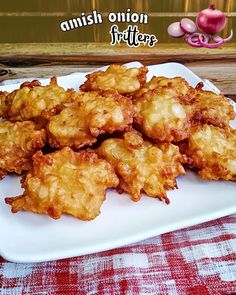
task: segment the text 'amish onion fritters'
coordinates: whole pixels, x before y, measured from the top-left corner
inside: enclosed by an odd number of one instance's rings
[[[22,185],[25,191],[22,196],[14,197],[5,199],[6,203],[11,205],[13,214],[22,209],[36,213],[44,213],[55,219],[60,218],[63,213],[69,214],[83,220],[93,220],[100,212],[100,208],[105,198],[105,192],[107,188],[116,187],[119,181],[111,165],[103,159],[99,159],[97,155],[92,151],[87,151],[75,152],[68,147],[50,154],[43,155],[41,151],[35,154],[33,158],[33,167],[23,180]]]
[[[96,142],[97,138],[100,134],[109,133],[116,131],[123,131],[131,125],[133,121],[134,112],[133,108],[132,101],[121,95],[116,90],[109,90],[111,91],[89,92],[84,92],[78,93],[75,101],[69,104],[62,110],[60,114],[51,117],[47,126],[50,146],[60,148],[65,146],[69,146],[77,149],[86,145],[90,145]]]
[[[71,89],[65,91],[62,87],[58,86],[57,82],[56,77],[52,77],[49,85],[45,86],[41,86],[40,82],[36,80],[30,82],[26,82],[21,85],[19,89],[15,90],[7,95],[5,99],[5,107],[3,113],[3,117],[8,119],[12,121],[18,121],[31,120],[38,119],[42,117],[47,119],[61,104],[73,100],[75,95],[75,91]]]
[[[139,130],[140,129],[144,134],[153,139],[163,141],[169,142],[174,141],[179,141],[184,139],[188,137],[190,133],[191,123],[191,118],[192,114],[190,106],[186,104],[186,98],[177,95],[174,88],[164,86],[166,87],[159,87],[153,90],[148,91],[142,97],[135,98],[133,102],[136,114],[135,113],[134,122]]]
[[[147,68],[143,67],[139,68],[127,68],[123,65],[118,65],[112,64],[114,65],[109,66],[106,71],[99,71],[86,75],[87,80],[84,84],[79,87],[83,91],[104,90],[113,89],[117,90],[120,94],[128,94],[133,92],[139,90],[141,86],[145,83],[146,79],[146,73],[148,72]]]
[[[205,91],[201,89],[202,88],[197,86],[196,89],[194,98],[195,100],[193,107],[194,109],[194,113],[193,118],[195,122],[199,121],[203,123],[211,124],[220,127],[225,127],[229,126],[231,120],[235,119],[235,114],[233,106],[230,102],[224,95],[215,93],[210,91]]]
[[[142,192],[145,192],[148,196],[165,200],[168,204],[169,201],[166,195],[166,190],[176,188],[176,177],[181,174],[185,174],[184,169],[180,163],[185,161],[185,157],[180,154],[178,147],[170,143],[154,144],[143,140],[141,134],[135,131],[131,131],[124,134],[124,139],[116,138],[107,139],[98,147],[98,154],[112,164],[120,180],[118,191],[121,192],[125,191],[131,195],[131,199],[135,201],[140,200]]]
[[[46,137],[46,133],[44,129],[36,130],[34,123],[30,121],[18,122],[13,123],[8,121],[1,121],[0,124],[0,179],[9,172],[14,172],[19,174],[30,169],[32,164],[32,157],[35,152],[40,149],[45,145]]]
[[[205,124],[205,125],[194,128],[189,138],[186,143],[182,145],[182,151],[187,155],[188,159],[188,163],[191,168],[196,168],[199,170],[199,174],[203,179],[212,180],[224,179],[227,180],[236,181],[236,130],[230,129],[224,129],[210,125]]]

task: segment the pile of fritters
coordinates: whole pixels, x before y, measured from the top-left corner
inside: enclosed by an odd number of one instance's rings
[[[0,179],[8,173],[24,174],[21,181],[24,191],[21,196],[5,198],[6,203],[10,205],[14,213],[22,209],[27,211],[46,214],[53,218],[60,218],[61,214],[69,214],[83,220],[90,220],[98,216],[108,188],[115,188],[120,193],[125,192],[130,195],[133,201],[139,201],[142,194],[170,203],[165,190],[177,188],[176,177],[185,174],[184,166],[198,170],[200,177],[209,180],[222,179],[236,181],[236,131],[231,128],[229,124],[235,117],[233,107],[227,98],[209,91],[204,91],[202,82],[193,88],[182,78],[153,77],[149,82],[146,81],[147,67],[127,69],[124,65],[111,65],[107,70],[95,72],[86,76],[87,80],[80,87],[80,92],[70,89],[66,90],[59,86],[54,76],[49,85],[43,86],[37,81],[23,83],[19,89],[10,93],[0,92],[0,115],[3,119],[0,123]]]

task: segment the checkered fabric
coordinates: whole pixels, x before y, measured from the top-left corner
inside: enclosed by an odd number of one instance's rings
[[[8,262],[0,258],[0,295],[29,294],[109,294],[153,294],[184,295],[194,294],[199,295],[236,294],[236,214],[202,224],[162,235],[134,244],[121,248],[85,256],[51,262],[32,264],[19,264]]]

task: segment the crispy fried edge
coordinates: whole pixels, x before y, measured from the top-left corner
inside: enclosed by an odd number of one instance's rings
[[[127,144],[127,148],[137,148],[141,147],[144,142],[144,140],[141,133],[138,131],[132,128],[127,132],[123,134],[123,139]],[[138,202],[141,198],[142,193],[147,193],[142,189],[139,194],[133,195],[132,196],[128,189],[127,186],[126,181],[122,180],[123,181],[120,180],[119,184],[116,189],[119,194],[121,194],[125,192],[131,196],[131,200],[135,202]],[[160,201],[164,201],[167,205],[171,203],[166,193],[165,194],[157,196],[154,197],[160,200]],[[171,143],[166,142],[162,142],[160,147],[156,146],[162,151],[163,154],[168,148]],[[170,188],[170,187],[167,188],[163,186],[164,191],[171,189],[178,188],[176,180],[177,176],[186,174],[184,167],[182,165],[183,171],[183,173],[179,173],[175,178],[175,182],[174,187]],[[179,162],[181,165],[185,163],[186,163],[187,159],[186,155],[181,154],[179,150]],[[120,173],[116,171],[118,169],[113,167],[115,170],[118,177],[119,178]],[[100,155],[99,148],[101,147],[98,147],[97,152],[102,158],[104,156]],[[163,169],[163,173],[165,173],[168,177],[168,172]],[[148,196],[153,198],[153,196],[148,195]],[[121,178],[124,179],[123,175]],[[155,146],[155,142],[153,145]]]
[[[136,112],[135,111],[134,120],[134,126],[144,134],[155,141],[177,142],[189,137],[191,130],[192,120],[192,116],[189,116],[189,117],[186,121],[183,128],[181,130],[177,130],[174,128],[171,129],[167,127],[170,131],[167,135],[165,128],[158,128],[158,133],[157,130],[158,136],[153,136],[153,132],[146,131],[143,127],[145,119]],[[144,95],[133,100],[134,102],[134,107],[136,101],[141,102],[142,102],[145,98],[147,102],[151,100],[153,95],[158,93],[164,89],[168,89],[169,88],[165,86],[163,87],[159,87],[153,90],[151,90],[147,91]],[[188,100],[186,104],[186,102],[185,98],[180,96],[176,96],[176,98],[179,102],[181,104],[188,105]]]
[[[52,158],[49,158],[49,154],[44,155],[41,150],[33,155],[33,166],[32,170],[26,175],[22,177],[21,182],[21,187],[25,190],[23,194],[15,197],[8,197],[4,199],[6,204],[11,205],[11,213],[16,213],[23,209],[25,201],[27,187],[26,182],[27,184],[27,176],[32,177],[33,175],[34,163],[35,165],[52,164]],[[115,188],[119,183],[119,179],[117,176],[113,167],[109,162],[102,158],[97,155],[94,150],[90,149],[85,150],[78,152],[74,152],[70,147],[66,147],[63,149],[68,149],[73,152],[75,157],[82,161],[87,162],[91,164],[94,164],[101,161],[107,164],[109,168],[113,173],[116,178],[117,183],[111,186]],[[54,219],[59,219],[64,212],[59,209],[57,210],[56,206],[48,207],[47,214],[48,216]],[[106,192],[104,192],[103,201],[105,200],[106,196]],[[80,218],[80,220],[93,220],[91,219],[84,219]],[[52,154],[58,153],[62,150],[60,150],[53,153]],[[93,219],[97,217],[96,215]]]
[[[6,115],[7,109],[6,103],[6,99],[9,93],[5,91],[0,91],[0,117],[4,117]]]
[[[97,93],[102,96],[107,97],[113,96],[116,102],[120,103],[122,100],[123,110],[123,115],[125,115],[124,121],[128,121],[127,122],[122,124],[123,125],[119,128],[111,128],[113,127],[107,128],[108,127],[101,128],[92,128],[94,129],[88,127],[90,134],[90,135],[94,137],[94,139],[90,139],[86,141],[85,141],[79,145],[61,145],[55,136],[50,132],[49,127],[49,121],[46,127],[48,138],[49,143],[51,147],[60,148],[64,148],[65,146],[69,146],[73,149],[77,150],[83,147],[88,146],[92,146],[95,142],[96,144],[98,136],[106,133],[110,134],[116,131],[124,132],[130,130],[131,126],[133,122],[133,118],[135,113],[134,110],[133,105],[131,100],[122,95],[117,91],[112,89],[109,90],[103,90],[95,91],[93,92]],[[130,117],[130,121],[129,123],[129,119]]]
[[[17,89],[7,95],[5,100],[6,106],[6,111],[3,115],[4,118],[14,122],[15,121],[21,121],[32,120],[39,124],[42,127],[44,127],[50,117],[50,116],[54,115],[58,113],[63,109],[64,105],[65,102],[61,103],[50,109],[46,108],[46,109],[42,111],[41,115],[37,117],[28,119],[19,119],[19,114],[14,116],[11,112],[12,96],[14,97],[18,90],[19,90],[25,87],[32,89],[35,87],[41,86],[42,88],[40,81],[36,80],[34,80],[30,82],[28,81],[21,84],[19,89]],[[64,91],[68,94],[68,98],[67,102],[70,102],[74,100],[76,96],[76,91],[71,88]],[[50,78],[50,82],[47,86],[51,85],[55,85],[59,86],[57,83],[57,79],[54,75]]]
[[[177,79],[181,79],[183,84],[189,89],[188,94],[186,95],[179,95],[177,96],[181,102],[187,105],[192,104],[195,100],[195,88],[191,87],[189,84],[183,77],[177,76],[173,78],[169,78],[162,76],[153,76],[150,81],[144,83],[141,88],[137,91],[133,92],[132,95],[134,99],[137,98],[143,97],[148,91],[152,91],[158,89],[173,87],[173,86],[171,81],[168,82],[167,85],[162,86],[157,84],[156,79],[163,79],[170,80]],[[148,89],[150,84],[156,85],[155,86],[153,89]]]
[[[100,70],[86,75],[87,80],[81,85],[80,86],[80,90],[85,91],[103,90],[103,89],[96,86],[96,82],[95,81],[97,77],[100,74],[102,74],[106,72],[108,70],[102,71]],[[139,69],[139,73],[137,76],[138,81],[139,79],[140,87],[146,82],[146,75],[148,71],[149,70],[145,67],[141,67],[137,69]],[[126,67],[127,70],[128,68],[124,65],[123,64],[119,66]],[[108,69],[112,66],[115,64],[111,64]],[[116,63],[115,65],[117,65]]]
[[[210,91],[204,90],[201,88],[205,85],[201,82],[200,81],[194,89],[198,91],[195,94],[195,100],[193,104],[193,107],[197,107],[196,108],[193,114],[192,121],[194,122],[193,125],[198,125],[207,124],[217,126],[215,127],[227,128],[229,127],[229,123],[230,121],[235,119],[236,117],[236,113],[235,113],[233,105],[230,103],[230,99],[225,96],[222,94],[218,94],[214,92]],[[199,104],[200,100],[197,96],[202,94],[203,93],[218,95],[223,100],[226,105],[227,103],[230,110],[228,113],[228,116],[229,122],[226,123],[220,116],[208,116],[211,114],[208,112],[208,108],[206,104],[205,108],[199,107],[198,106],[198,102]],[[214,123],[217,122],[219,123]]]
[[[46,143],[47,139],[47,134],[45,129],[38,129],[38,127],[35,123],[35,127],[34,131],[39,131],[41,132],[40,137],[33,141],[33,142],[30,147],[30,149],[40,149],[44,147]],[[23,159],[19,158],[18,161],[18,166],[20,161],[21,162],[24,163],[24,168],[18,169],[18,168],[13,171],[9,171],[6,169],[0,168],[0,180],[4,178],[8,173],[15,173],[19,175],[29,170],[30,170],[31,166],[32,166],[28,160],[28,165],[26,165],[25,161]],[[22,121],[24,122],[20,122],[20,123],[29,122],[31,121]],[[33,152],[32,155],[33,156],[35,152]],[[18,122],[15,123],[16,124],[18,124]],[[30,160],[30,159],[31,158],[27,159]]]
[[[199,175],[202,179],[209,180],[220,180],[218,179],[228,180],[234,182],[236,182],[236,175],[229,178],[232,178],[230,179],[229,180],[227,176],[231,176],[227,169],[223,167],[216,161],[217,162],[209,166],[209,164],[205,161],[201,159],[197,158],[195,158],[193,154],[189,155],[188,151],[188,147],[189,143],[187,139],[180,144],[180,149],[181,153],[185,155],[187,160],[186,161],[186,165],[191,169],[197,169]],[[226,128],[222,128],[217,126],[211,125],[213,127],[221,130],[227,134],[227,135],[231,136],[231,132],[232,132],[236,134],[236,130],[231,128],[230,129]],[[199,125],[193,128],[191,133],[196,132],[201,129],[204,125],[208,125],[209,124],[203,124],[203,125]],[[216,159],[223,156],[221,156],[220,157],[218,153],[213,153],[212,156]],[[194,148],[196,155],[198,151],[202,150],[198,148]]]

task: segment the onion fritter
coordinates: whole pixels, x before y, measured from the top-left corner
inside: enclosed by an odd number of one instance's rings
[[[0,91],[0,117],[4,117],[5,114],[6,116],[7,109],[6,102],[6,98],[9,93],[5,91],[4,92]]]
[[[0,179],[4,177],[8,172],[14,172],[19,174],[30,169],[32,164],[32,157],[34,153],[40,149],[45,145],[46,137],[46,133],[45,129],[37,130],[35,125],[36,124],[30,121],[18,122],[13,123],[8,121],[1,121],[0,124]]]
[[[118,188],[118,192],[122,192],[124,191],[130,194],[132,200],[136,201],[140,200],[142,192],[145,192],[148,196],[164,200],[168,203],[170,203],[166,195],[166,190],[176,188],[176,177],[181,174],[185,174],[184,169],[180,163],[185,161],[185,157],[180,154],[178,147],[170,143],[154,144],[143,140],[141,134],[136,131],[131,131],[124,134],[124,139],[118,138],[113,138],[105,140],[98,148],[98,154],[112,164],[120,180]]]
[[[205,124],[205,125],[196,127],[192,132],[186,144],[183,145],[184,149],[183,152],[187,155],[188,159],[188,163],[191,168],[197,168],[199,172],[200,177],[204,179],[211,180],[225,179],[226,180],[236,181],[236,130],[230,129],[224,129],[214,126]]]
[[[134,112],[133,108],[132,101],[121,95],[116,90],[109,90],[111,91],[89,92],[84,92],[78,93],[75,101],[69,104],[57,115],[50,118],[49,123],[47,127],[50,145],[53,147],[60,148],[67,146],[77,149],[86,145],[90,145],[97,141],[97,137],[101,134],[107,133],[111,133],[115,131],[123,131],[131,125],[133,121]]]
[[[118,65],[114,64],[110,65],[106,71],[99,71],[86,75],[87,80],[80,87],[81,91],[102,90],[114,89],[123,94],[127,94],[139,90],[141,86],[145,83],[148,70],[146,67],[136,68],[128,68],[124,65]]]
[[[160,76],[160,77],[153,76],[150,81],[145,83],[140,90],[135,93],[134,92],[134,97],[137,98],[142,96],[147,92],[151,90],[153,90],[159,87],[166,87],[171,88],[175,91],[176,95],[181,96],[182,101],[185,97],[187,101],[190,101],[194,94],[189,92],[194,92],[194,88],[191,87],[186,80],[181,77],[168,78]]]
[[[62,103],[68,102],[73,100],[75,96],[75,91],[71,89],[65,91],[62,87],[58,86],[57,82],[56,77],[52,77],[49,85],[45,86],[41,86],[40,82],[36,80],[30,82],[26,82],[21,85],[19,89],[15,90],[11,93],[9,93],[5,99],[6,110],[3,114],[4,117],[12,121],[36,120],[42,118],[48,119],[49,116],[56,111],[56,107],[59,108]]]
[[[171,78],[159,77],[154,77],[148,82],[146,82],[140,90],[133,94],[134,98],[134,103],[137,114],[135,118],[135,122],[138,128],[146,135],[154,139],[162,141],[180,141],[188,137],[192,126],[200,125],[207,123],[220,127],[228,127],[230,123],[235,117],[235,113],[232,105],[229,100],[221,94],[215,94],[214,92],[201,90],[204,85],[201,81],[194,89],[186,81],[186,80],[180,77]]]
[[[194,120],[203,123],[211,124],[220,127],[228,127],[231,119],[232,121],[235,117],[235,114],[233,106],[230,102],[224,95],[215,93],[210,91],[205,91],[198,87],[197,88],[195,94],[195,99],[194,108],[195,112],[194,116]]]
[[[183,96],[178,95],[175,88],[171,87],[159,87],[153,90],[146,92],[142,97],[138,97],[133,100],[134,105],[136,113],[134,118],[134,122],[138,128],[146,135],[152,139],[157,140],[169,142],[174,141],[179,141],[184,139],[188,137],[190,133],[191,124],[192,112],[191,106],[186,102],[187,98]]]
[[[22,185],[25,191],[22,196],[8,198],[4,199],[6,203],[11,205],[13,214],[22,209],[36,213],[41,213],[46,214],[55,219],[60,218],[63,213],[69,214],[83,220],[91,220],[100,214],[100,208],[105,198],[105,192],[107,188],[117,187],[119,181],[111,165],[103,159],[99,159],[97,155],[92,151],[87,151],[75,152],[68,147],[50,154],[43,155],[41,151],[36,153],[33,158],[33,167],[23,180]]]

